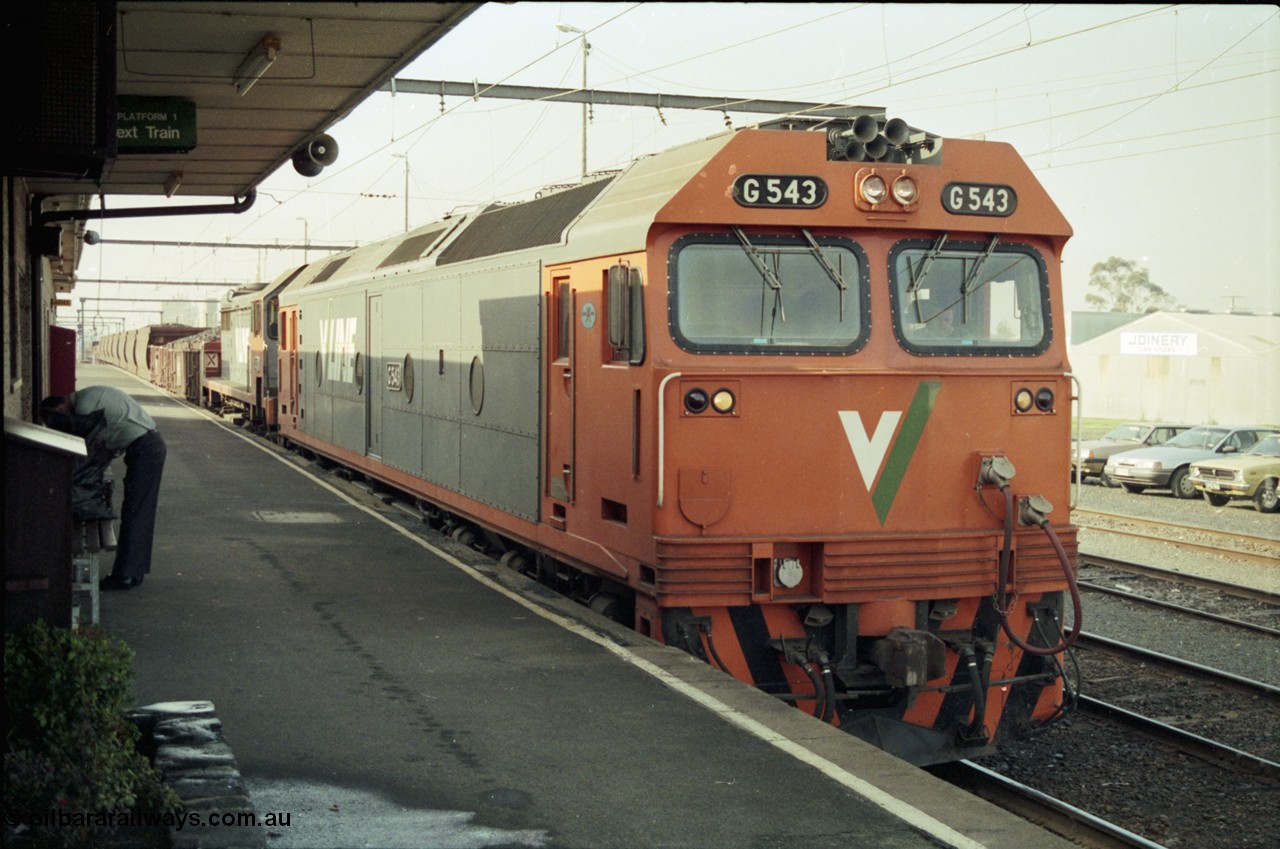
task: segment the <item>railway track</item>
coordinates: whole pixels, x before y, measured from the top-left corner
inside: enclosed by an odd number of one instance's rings
[[[931,773],[988,801],[1003,809],[1016,814],[1088,849],[1166,849],[1162,845],[1076,806],[972,761],[966,760],[929,767]]]
[[[1213,845],[1218,849],[1248,849],[1271,844],[1280,826],[1280,681],[1273,680],[1280,621],[1280,596],[1263,590],[1081,552],[1080,586],[1095,597],[1086,606],[1085,627],[1108,635],[1082,634],[1073,654],[1081,692],[1070,717],[1041,734],[972,765],[955,765],[959,784],[1076,842],[1097,847]],[[1221,556],[1274,560],[1275,540],[1218,535],[1159,522],[1136,522],[1149,532],[1137,535],[1185,546],[1184,535],[1205,533],[1194,542]],[[1098,521],[1129,522],[1128,517],[1105,516]],[[1157,645],[1162,652],[1132,644]]]
[[[1222,849],[1250,849],[1267,844],[1280,822],[1280,710],[1280,689],[1104,638],[1082,635],[1077,645],[1083,689],[1091,692],[1078,698],[1076,711],[1049,731],[993,757],[937,769],[936,774],[1082,845],[1093,847],[1133,847],[1213,845]],[[1235,810],[1263,811],[1260,822],[1250,822],[1240,833],[1222,832],[1220,822],[1205,822],[1205,810],[1220,810],[1229,822]]]
[[[1280,595],[1268,591],[1141,564],[1081,552],[1079,556],[1079,586],[1087,592],[1102,593],[1141,604],[1274,636],[1280,636]]]
[[[1269,537],[1251,536],[1194,526],[1076,508],[1072,513],[1072,521],[1080,527],[1093,531],[1162,543],[1174,543],[1183,548],[1250,561],[1280,566],[1280,541]]]
[[[1194,755],[1236,766],[1246,764],[1248,770],[1280,784],[1280,742],[1272,734],[1260,738],[1259,730],[1267,725],[1280,731],[1280,687],[1120,641],[1083,633],[1076,644],[1090,655],[1082,661],[1083,679],[1079,701],[1082,710],[1128,724],[1152,735],[1164,737]]]

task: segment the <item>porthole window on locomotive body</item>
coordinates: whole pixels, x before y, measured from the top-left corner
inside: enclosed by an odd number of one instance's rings
[[[485,387],[483,361],[477,356],[471,361],[469,383],[471,404],[475,414],[479,415],[483,407]]]
[[[684,350],[709,354],[806,355],[855,353],[866,344],[869,324],[869,275],[865,251],[848,238],[812,234],[806,230],[800,235],[757,234],[745,230],[732,234],[690,234],[675,241],[668,256],[668,323],[673,338]]]
[[[403,361],[402,378],[403,389],[406,403],[412,403],[414,395],[414,389],[415,381],[414,376],[413,361],[411,355],[406,354]]]

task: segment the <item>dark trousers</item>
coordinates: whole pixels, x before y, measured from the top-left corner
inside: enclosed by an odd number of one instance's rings
[[[166,445],[159,433],[154,430],[130,443],[125,453],[126,472],[125,477],[120,532],[113,571],[114,577],[134,579],[141,578],[150,572],[154,532],[160,486],[166,455]]]

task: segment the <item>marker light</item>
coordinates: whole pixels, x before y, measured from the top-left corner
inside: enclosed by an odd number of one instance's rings
[[[887,187],[883,179],[876,175],[871,175],[862,181],[860,188],[861,195],[865,201],[873,205],[884,201],[887,195]]]
[[[710,401],[705,391],[699,388],[695,388],[688,391],[684,397],[684,404],[685,408],[689,413],[698,414],[705,412],[710,404]]]
[[[720,389],[715,392],[711,400],[711,405],[718,413],[725,414],[732,413],[736,405],[736,399],[733,393],[727,389]]]
[[[1028,412],[1034,406],[1034,397],[1032,391],[1026,388],[1021,388],[1016,391],[1014,399],[1015,410],[1020,413]]]

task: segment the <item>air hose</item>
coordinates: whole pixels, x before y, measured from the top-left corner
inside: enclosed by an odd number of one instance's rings
[[[822,679],[824,683],[826,696],[826,705],[822,717],[824,721],[829,723],[833,721],[835,713],[835,697],[836,689],[833,674],[830,664],[824,654],[822,665]]]
[[[826,719],[828,697],[827,692],[817,670],[808,662],[804,662],[801,667],[810,680],[815,692],[815,706],[812,714],[815,718]]]
[[[1037,656],[1047,656],[1062,653],[1075,643],[1081,631],[1082,613],[1080,594],[1068,556],[1049,523],[1047,516],[1040,518],[1039,526],[1048,536],[1058,556],[1068,586],[1073,608],[1073,627],[1058,646],[1046,647],[1031,646],[1014,632],[1009,623],[1008,614],[1008,581],[1011,556],[1013,531],[1016,518],[1013,507],[1013,496],[1008,484],[1004,482],[1001,486],[1005,502],[1004,533],[1002,549],[1000,555],[997,594],[997,611],[1002,629],[1014,644],[1025,652]]]
[[[965,644],[960,647],[960,652],[966,666],[972,689],[974,702],[974,714],[972,723],[964,730],[964,737],[970,740],[979,739],[986,740],[989,736],[985,727],[984,722],[986,711],[986,686],[983,673],[979,669],[975,650],[971,645]]]

